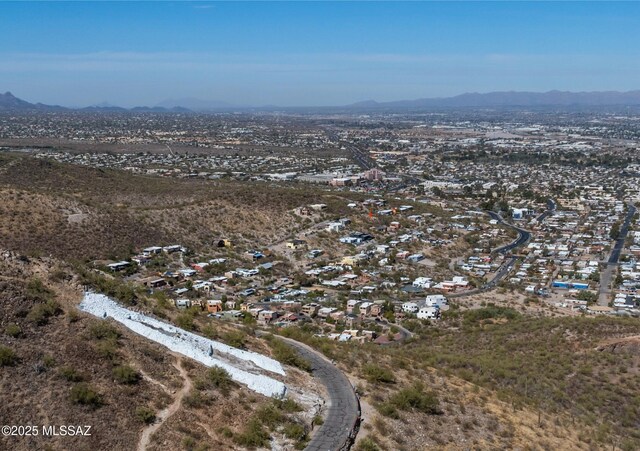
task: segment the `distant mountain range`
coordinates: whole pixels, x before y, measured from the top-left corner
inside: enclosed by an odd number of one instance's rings
[[[237,106],[224,102],[203,100],[194,98],[168,99],[152,107],[141,106],[128,109],[104,103],[83,108],[70,108],[54,105],[47,105],[40,103],[30,103],[16,97],[9,92],[0,95],[0,112],[7,111],[25,112],[34,111],[78,111],[101,112],[193,112],[241,110],[254,110],[321,109],[360,110],[388,110],[450,108],[474,108],[531,107],[559,106],[563,107],[606,106],[640,106],[640,90],[624,92],[615,91],[583,92],[551,91],[542,93],[513,91],[482,93],[467,93],[452,97],[430,98],[385,102],[365,101],[343,106],[317,108],[264,106],[260,107]]]
[[[217,101],[205,100],[189,97],[190,98],[172,99],[167,99],[157,104],[156,107],[168,108],[169,109],[179,107],[188,109],[192,111],[208,111],[226,109],[242,108],[223,101]]]
[[[418,99],[386,102],[366,101],[353,104],[348,108],[365,109],[394,108],[412,108],[463,107],[527,107],[550,106],[602,106],[625,105],[640,105],[640,90],[624,92],[612,91],[590,92],[551,91],[542,93],[509,91],[503,92],[477,93],[467,93],[452,97]]]
[[[82,108],[69,108],[56,105],[48,105],[40,103],[31,103],[15,97],[10,91],[3,94],[0,93],[0,112],[45,112],[68,111],[106,112],[124,112],[128,111],[135,112],[192,112],[189,109],[180,107],[168,108],[159,106],[151,107],[140,106],[129,109],[112,105],[105,103]]]

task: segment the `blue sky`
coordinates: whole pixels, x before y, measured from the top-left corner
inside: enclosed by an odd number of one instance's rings
[[[294,2],[224,3],[220,2],[62,3],[1,2],[0,7],[0,92],[8,90],[27,100],[68,105],[87,105],[105,101],[123,106],[154,105],[167,98],[194,97],[247,105],[337,105],[370,99],[381,101],[457,95],[464,92],[485,92],[499,90],[640,90],[640,3],[632,2],[494,2],[375,2]]]

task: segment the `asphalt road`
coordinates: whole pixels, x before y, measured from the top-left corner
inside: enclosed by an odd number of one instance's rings
[[[631,221],[636,212],[636,208],[633,204],[629,204],[628,212],[622,225],[620,229],[619,237],[616,241],[613,249],[609,258],[608,263],[612,264],[617,264],[626,239]]]
[[[472,295],[492,290],[507,276],[517,261],[517,257],[507,257],[502,265],[492,279],[479,288],[460,293],[449,294],[448,297],[453,298],[458,298]],[[501,216],[493,211],[489,211],[488,214],[500,223],[517,231],[519,236],[511,243],[493,250],[494,253],[506,254],[512,250],[523,245],[529,241],[531,237],[531,233],[526,230],[505,222]],[[552,200],[548,205],[550,209],[555,209],[555,203]]]
[[[548,198],[547,203],[547,209],[541,214],[536,218],[537,222],[540,223],[543,221],[556,210],[556,204],[554,200]]]
[[[526,243],[531,237],[531,233],[526,230],[510,224],[505,222],[501,216],[495,212],[489,210],[488,214],[495,220],[504,225],[517,231],[518,233],[518,237],[516,240],[509,244],[496,249],[493,252],[505,254],[513,249],[518,247]]]
[[[304,344],[288,338],[278,336],[277,338],[282,340],[297,350],[300,355],[312,364],[312,375],[318,379],[326,388],[329,398],[329,405],[327,415],[324,422],[316,432],[305,449],[307,451],[332,451],[349,449],[350,445],[349,439],[356,423],[360,417],[360,407],[353,388],[350,382],[344,374],[321,354]],[[350,438],[354,440],[356,436]]]
[[[605,268],[601,273],[598,297],[598,304],[602,306],[608,306],[611,296],[611,283],[617,268],[618,263],[629,229],[631,221],[637,210],[635,206],[629,203],[629,209],[620,230],[619,236],[615,243],[608,260]]]

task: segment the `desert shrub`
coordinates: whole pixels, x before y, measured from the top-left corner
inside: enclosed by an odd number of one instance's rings
[[[117,340],[121,335],[120,331],[113,325],[106,321],[96,321],[90,326],[89,331],[92,338],[101,340],[104,339],[110,339]]]
[[[284,364],[293,366],[305,371],[311,371],[311,364],[305,359],[298,354],[296,350],[285,343],[273,337],[269,342],[272,349],[274,358]]]
[[[184,313],[177,316],[175,321],[177,326],[185,330],[190,331],[194,330],[195,328],[193,317],[193,316],[187,313]]]
[[[80,382],[84,380],[84,376],[74,368],[69,366],[63,366],[59,368],[58,373],[61,377],[68,381],[73,382]]]
[[[220,434],[224,437],[229,438],[233,437],[234,433],[233,432],[229,427],[225,426],[224,426],[219,429]]]
[[[384,402],[377,405],[376,406],[377,410],[383,415],[392,418],[397,419],[400,417],[397,409],[395,406],[388,402]]]
[[[73,403],[82,405],[87,406],[93,409],[96,409],[100,407],[104,404],[102,396],[95,390],[92,387],[85,383],[79,383],[72,388],[70,398]]]
[[[363,375],[366,380],[371,383],[395,383],[395,378],[392,372],[388,369],[384,368],[379,365],[371,363],[372,364],[365,364],[363,368]]]
[[[199,408],[204,406],[209,403],[210,399],[204,396],[203,394],[196,390],[192,390],[189,394],[184,397],[183,402],[185,406],[193,408]]]
[[[483,320],[501,318],[510,319],[515,319],[521,316],[516,310],[508,307],[502,307],[489,304],[488,306],[483,308],[472,310],[465,312],[464,317],[465,323],[474,323]]]
[[[206,377],[208,382],[214,387],[218,388],[222,390],[226,390],[235,384],[234,383],[229,373],[224,369],[220,367],[214,366],[207,371]]]
[[[365,437],[357,443],[357,445],[355,448],[356,451],[381,451],[381,449],[372,438],[368,437]]]
[[[206,324],[202,329],[202,334],[211,339],[215,339],[218,338],[218,333],[216,328],[210,324]]]
[[[324,424],[324,418],[320,415],[315,415],[313,418],[312,423],[319,426]]]
[[[306,436],[306,432],[304,427],[297,423],[290,422],[284,425],[283,431],[286,437],[297,441],[304,440]]]
[[[110,361],[114,362],[118,356],[118,341],[111,339],[103,340],[97,343],[96,348],[97,353],[102,357]]]
[[[55,300],[51,299],[44,303],[40,303],[33,306],[27,315],[27,319],[32,322],[38,325],[44,325],[48,323],[49,318],[58,314],[62,311],[59,304]]]
[[[15,364],[18,360],[16,355],[14,351],[10,348],[0,345],[0,366],[11,366]]]
[[[155,413],[151,408],[144,406],[138,406],[135,411],[135,415],[138,420],[145,424],[151,424],[155,422],[156,417]]]
[[[281,410],[273,403],[269,403],[262,406],[256,411],[255,415],[258,420],[264,425],[272,429],[283,422],[284,416]]]
[[[246,335],[245,331],[240,330],[236,329],[228,331],[222,335],[222,340],[227,344],[234,347],[239,348],[243,348],[245,343]]]
[[[56,365],[56,361],[54,357],[50,355],[45,355],[43,358],[43,363],[47,368],[51,368]]]
[[[275,399],[272,401],[275,406],[282,411],[288,413],[293,413],[302,411],[304,409],[300,405],[290,398],[285,398],[287,399],[281,400]]]
[[[121,365],[114,368],[112,372],[115,379],[118,383],[131,385],[138,383],[141,378],[141,374],[133,368],[127,365]]]
[[[410,387],[404,388],[392,395],[388,401],[389,404],[401,410],[415,410],[432,415],[442,414],[436,394],[432,392],[425,392],[422,383],[417,383]]]
[[[268,447],[269,443],[269,435],[262,425],[257,419],[254,418],[249,420],[244,430],[239,434],[235,435],[234,439],[238,445],[249,448]]]
[[[36,278],[30,280],[27,284],[26,295],[31,299],[37,302],[41,303],[45,303],[48,301],[53,299],[54,293],[44,285],[40,279]]]
[[[22,334],[22,329],[16,324],[9,324],[5,329],[5,334],[11,337],[16,338],[20,337]]]

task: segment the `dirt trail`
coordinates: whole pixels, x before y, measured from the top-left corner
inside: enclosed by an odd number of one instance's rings
[[[189,393],[192,387],[192,383],[186,371],[181,364],[183,360],[179,359],[173,364],[179,372],[184,381],[183,387],[176,393],[173,401],[169,406],[158,413],[155,422],[144,429],[141,436],[137,447],[137,451],[145,451],[149,445],[153,435],[162,425],[169,418],[178,411],[181,406],[184,396]]]

